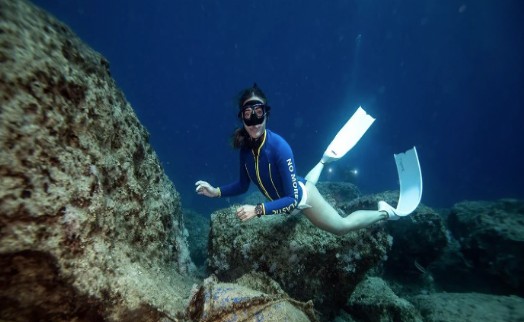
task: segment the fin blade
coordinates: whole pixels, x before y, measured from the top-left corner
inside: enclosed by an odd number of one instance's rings
[[[351,149],[355,146],[372,124],[376,120],[371,116],[360,106],[346,123],[339,131],[324,153],[324,157],[332,161],[340,159]]]
[[[395,154],[394,157],[396,162],[400,185],[400,196],[396,210],[396,214],[400,216],[406,216],[413,212],[418,206],[421,200],[423,184],[420,164],[417,152],[416,147],[413,148],[403,153]]]

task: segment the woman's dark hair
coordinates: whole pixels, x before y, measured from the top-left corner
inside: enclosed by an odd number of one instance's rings
[[[239,110],[243,108],[243,103],[249,98],[253,96],[256,96],[261,98],[264,100],[263,104],[267,104],[267,98],[263,92],[258,86],[255,82],[252,87],[242,90],[239,94],[238,102],[238,106]]]
[[[233,148],[238,149],[248,145],[249,139],[249,135],[245,129],[244,127],[240,127],[236,129],[235,130],[231,138],[231,143],[233,147]]]
[[[254,83],[253,86],[242,90],[238,95],[237,103],[239,113],[243,107],[243,103],[248,99],[254,95],[264,100],[263,104],[267,104],[267,98],[266,96],[256,83]],[[236,129],[233,134],[231,139],[233,147],[236,149],[241,148],[250,144],[250,139],[249,135],[243,126]],[[269,115],[269,107],[266,111],[266,115]]]

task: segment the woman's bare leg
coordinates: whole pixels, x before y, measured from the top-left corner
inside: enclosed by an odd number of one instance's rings
[[[307,181],[306,186],[308,193],[307,203],[312,207],[303,210],[304,213],[311,222],[318,227],[328,232],[338,235],[342,235],[354,230],[364,228],[383,219],[387,219],[388,216],[385,212],[376,210],[359,210],[352,213],[346,217],[341,217],[337,211],[327,202],[319,192],[315,185],[308,182]]]

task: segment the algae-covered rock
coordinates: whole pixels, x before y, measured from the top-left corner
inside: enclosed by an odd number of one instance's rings
[[[444,250],[448,245],[448,231],[443,218],[436,211],[431,208],[421,204],[411,215],[401,220],[388,223],[387,230],[393,237],[393,246],[388,258],[386,265],[388,271],[398,276],[402,275],[406,276],[406,272],[412,272],[421,273],[417,270],[416,266],[426,267],[433,262],[443,254]]]
[[[157,320],[183,310],[191,284],[186,276],[193,268],[186,243],[179,195],[164,173],[148,141],[148,134],[111,78],[107,60],[84,44],[64,25],[28,2],[21,0],[0,0],[0,319],[18,321],[38,320],[59,321],[82,320]]]
[[[220,283],[214,275],[205,279],[202,285],[194,289],[186,314],[186,318],[195,321],[293,321],[297,322],[316,321],[317,319],[311,302],[305,303],[297,301],[291,298],[273,281],[262,274],[253,273],[244,275],[234,283]]]
[[[339,210],[345,207],[349,203],[361,197],[361,193],[356,185],[346,182],[318,182],[316,185],[319,191],[329,203]]]
[[[385,281],[377,277],[369,277],[360,283],[352,294],[348,301],[348,312],[359,321],[366,322],[385,321],[419,322],[423,321],[417,309],[408,301],[397,296],[389,287]]]
[[[411,303],[420,311],[425,322],[468,322],[489,321],[512,322],[519,322],[524,321],[524,299],[516,296],[500,296],[487,294],[473,293],[436,293],[425,295],[419,295],[408,298]]]
[[[188,244],[191,257],[196,266],[200,267],[204,267],[207,260],[207,250],[210,227],[210,218],[202,215],[190,209],[184,209],[184,222],[188,232]]]
[[[516,294],[524,296],[524,237],[524,201],[512,199],[503,199],[494,202],[486,201],[469,201],[456,204],[452,209],[448,217],[448,224],[453,236],[458,243],[458,254],[464,261],[462,266],[452,265],[455,263],[441,263],[442,279],[451,278],[459,279],[463,282],[468,282],[470,289],[480,292],[493,292],[501,294]]]
[[[235,215],[235,206],[212,213],[209,247],[209,272],[216,274],[220,280],[231,281],[253,270],[265,273],[280,284],[285,291],[292,297],[302,301],[313,300],[316,307],[326,315],[332,314],[342,306],[353,289],[369,270],[383,261],[390,246],[390,240],[380,224],[372,227],[349,233],[344,236],[336,236],[321,230],[312,224],[303,215],[289,216],[266,216],[241,223]]]
[[[389,278],[401,282],[405,288],[424,289],[430,289],[434,287],[431,272],[429,267],[443,255],[449,245],[449,233],[443,217],[433,209],[421,203],[412,214],[395,221],[388,221],[385,227],[386,232],[392,237],[392,246],[384,266],[384,274]],[[398,191],[387,191],[382,193],[362,196],[343,206],[342,211],[351,212],[357,209],[370,208],[377,204],[377,200],[384,200],[395,207],[399,199]]]

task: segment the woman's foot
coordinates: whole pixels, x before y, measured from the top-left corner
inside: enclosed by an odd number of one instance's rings
[[[390,205],[384,201],[379,201],[378,204],[378,210],[386,213],[388,217],[387,216],[387,220],[397,220],[400,218],[395,212],[395,208],[394,208]]]

